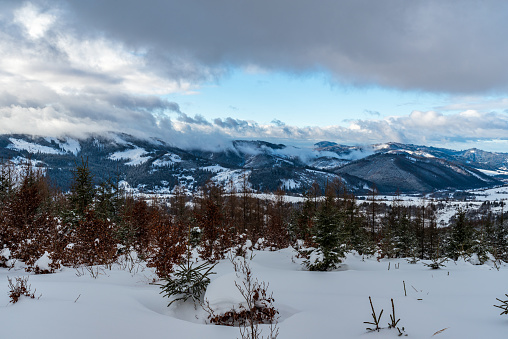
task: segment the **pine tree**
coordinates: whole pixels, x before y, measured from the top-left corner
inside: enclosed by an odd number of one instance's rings
[[[368,235],[362,225],[362,215],[359,210],[354,195],[346,196],[345,194],[343,198],[342,210],[339,215],[342,224],[344,228],[344,240],[347,250],[354,250],[361,254],[372,252]]]
[[[111,177],[100,183],[95,192],[95,197],[94,208],[99,218],[116,222],[119,222],[119,215],[121,207],[124,203],[125,197],[123,193],[118,184],[118,178],[114,179]]]
[[[71,192],[69,200],[71,208],[78,217],[83,217],[86,211],[91,205],[93,203],[96,192],[93,183],[93,177],[88,166],[88,159],[85,161],[82,157],[81,161],[81,165],[77,165],[73,172],[73,181],[71,187]]]
[[[52,240],[51,235],[56,228],[56,221],[52,213],[50,194],[48,184],[44,175],[40,172],[35,170],[28,164],[25,169],[18,187],[14,188],[11,196],[4,207],[2,212],[3,218],[3,226],[1,234],[2,241],[11,251],[13,257],[22,260],[29,266],[42,256]]]
[[[0,208],[11,195],[14,187],[13,169],[11,165],[7,163],[2,163],[0,166]]]
[[[310,270],[325,271],[336,268],[345,256],[344,249],[342,245],[343,231],[343,224],[340,218],[335,202],[335,198],[331,195],[327,195],[324,201],[321,205],[316,214],[312,231],[314,243],[318,246],[311,254],[310,259],[306,261],[306,265]]]
[[[411,218],[407,209],[401,207],[400,211],[400,215],[398,213],[396,226],[394,231],[394,235],[395,251],[396,257],[401,257],[406,258],[414,255],[417,245],[417,241]]]
[[[474,229],[471,224],[470,220],[467,219],[465,210],[459,209],[456,214],[454,218],[455,219],[451,227],[451,231],[450,238],[448,242],[447,251],[448,256],[453,260],[457,260],[459,256],[469,254],[472,247],[474,243]]]
[[[293,240],[303,240],[307,243],[311,241],[311,234],[313,226],[314,217],[316,212],[314,203],[310,194],[306,193],[305,200],[302,205],[295,213],[291,227],[291,231],[292,235],[295,239]]]
[[[508,261],[508,226],[506,222],[505,223],[504,212],[502,208],[501,215],[497,218],[494,231],[494,246],[493,250],[497,259],[502,259],[500,260]],[[501,202],[502,206],[504,205],[504,202]]]

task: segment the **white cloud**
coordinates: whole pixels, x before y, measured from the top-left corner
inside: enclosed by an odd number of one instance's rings
[[[20,24],[31,39],[38,39],[44,36],[48,30],[54,23],[56,19],[55,15],[48,13],[44,13],[40,11],[40,9],[31,3],[24,3],[22,7],[18,9],[14,13],[14,22]]]

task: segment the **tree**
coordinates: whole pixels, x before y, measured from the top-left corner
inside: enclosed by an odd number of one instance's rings
[[[2,212],[3,218],[3,225],[1,234],[2,242],[11,250],[13,257],[21,260],[30,266],[41,256],[42,256],[52,240],[52,233],[56,227],[56,222],[54,216],[52,215],[50,194],[48,184],[44,175],[39,171],[34,170],[28,163],[25,169],[20,182],[19,186],[14,189]]]
[[[371,243],[365,230],[362,226],[362,217],[355,199],[354,195],[343,195],[342,211],[340,212],[340,216],[344,229],[344,240],[347,250],[354,250],[361,254],[368,253],[371,251],[370,246]]]
[[[288,247],[289,241],[288,230],[286,218],[289,216],[287,205],[284,198],[286,193],[282,190],[278,189],[275,194],[275,200],[268,203],[267,215],[268,219],[265,237],[265,240],[270,250],[276,250]]]
[[[503,207],[504,203],[502,200],[501,204],[502,208],[500,216],[497,218],[494,231],[494,238],[493,252],[495,253],[496,259],[500,259],[508,262],[508,226],[504,219],[504,212]]]
[[[4,164],[0,164],[0,208],[4,203],[11,195],[13,190],[14,184],[13,172],[14,172],[12,165],[7,163],[2,163]]]
[[[343,224],[337,209],[334,196],[328,194],[318,210],[316,214],[312,230],[313,240],[317,247],[311,254],[310,258],[305,263],[310,270],[325,271],[335,269],[345,256],[344,249],[342,245],[343,231]]]
[[[410,213],[407,208],[401,208],[397,214],[397,220],[395,224],[394,235],[395,253],[396,257],[408,257],[412,255],[414,256],[417,245],[416,233],[412,223]]]
[[[308,243],[310,242],[312,237],[311,232],[313,225],[314,218],[316,211],[314,203],[308,191],[305,196],[305,200],[302,205],[300,209],[296,210],[291,227],[292,236],[296,239],[293,240],[302,240]]]
[[[71,193],[69,199],[71,209],[75,212],[78,217],[83,217],[86,211],[93,202],[96,193],[93,184],[93,177],[88,166],[88,159],[85,161],[82,157],[81,161],[81,165],[76,164],[76,167],[73,171],[73,181],[71,187]]]
[[[95,199],[94,208],[96,212],[98,217],[105,220],[118,221],[121,207],[124,203],[124,197],[119,187],[118,183],[118,179],[109,178],[104,181],[100,183],[98,187],[95,191]]]
[[[474,244],[474,229],[470,221],[466,216],[466,211],[462,209],[459,209],[456,214],[454,218],[455,219],[451,227],[451,233],[450,238],[448,244],[447,253],[450,258],[454,260],[457,260],[459,256],[469,254],[470,250]]]
[[[232,233],[228,225],[224,211],[224,205],[223,201],[224,196],[222,188],[217,186],[210,182],[205,186],[203,194],[204,196],[201,200],[199,206],[200,210],[196,214],[196,218],[198,225],[201,230],[201,247],[199,251],[201,257],[207,261],[214,262],[225,258],[226,251],[233,245]]]

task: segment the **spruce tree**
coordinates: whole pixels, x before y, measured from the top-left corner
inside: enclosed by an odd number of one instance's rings
[[[98,217],[104,220],[108,220],[117,222],[119,218],[120,208],[124,201],[124,197],[119,187],[118,183],[118,179],[116,180],[110,178],[100,183],[95,192],[95,209]]]
[[[455,219],[451,227],[451,232],[448,244],[447,251],[448,256],[453,260],[457,260],[459,256],[464,255],[470,254],[470,250],[474,244],[474,229],[469,221],[466,216],[466,211],[462,209],[459,209],[456,214],[454,218]]]
[[[345,245],[347,250],[356,250],[359,254],[370,253],[371,251],[371,244],[367,233],[362,225],[363,220],[357,204],[354,195],[348,196],[344,195],[342,204],[343,208],[339,215],[344,232],[343,231]]]
[[[406,208],[401,208],[400,213],[397,218],[396,226],[394,230],[394,235],[395,251],[396,257],[402,257],[406,258],[411,256],[415,254],[416,249],[417,245],[417,241],[414,228],[411,221],[411,216]]]
[[[76,164],[76,168],[73,170],[73,181],[71,187],[71,193],[69,198],[71,209],[75,212],[78,217],[84,217],[86,210],[92,205],[95,195],[95,189],[93,185],[93,177],[89,168],[88,163],[88,159],[85,161],[82,157],[80,165]]]
[[[0,206],[2,206],[5,202],[11,196],[13,189],[14,185],[13,170],[12,165],[4,163],[0,165]]]
[[[311,254],[311,257],[305,263],[309,270],[324,271],[335,269],[345,256],[344,249],[342,245],[343,231],[343,223],[339,215],[335,202],[335,198],[331,195],[327,195],[317,212],[314,221],[314,225],[312,229],[313,240],[317,247]]]
[[[306,198],[300,208],[295,210],[292,220],[290,229],[293,240],[302,240],[308,243],[311,239],[311,231],[313,226],[313,222],[315,213],[314,203],[310,199],[308,195],[306,195]]]

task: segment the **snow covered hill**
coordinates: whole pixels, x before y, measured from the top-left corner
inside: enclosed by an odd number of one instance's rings
[[[328,142],[317,143],[314,148],[303,148],[260,141],[235,140],[229,145],[213,151],[195,149],[183,150],[156,139],[140,139],[124,134],[112,133],[107,135],[89,137],[85,139],[42,137],[23,135],[0,135],[0,158],[5,160],[30,161],[45,169],[46,173],[64,189],[68,188],[72,175],[71,171],[81,159],[87,159],[91,170],[98,182],[110,178],[117,178],[142,192],[170,192],[176,184],[192,190],[210,180],[236,190],[244,188],[260,191],[274,191],[281,188],[294,193],[303,193],[316,182],[323,188],[327,182],[339,180],[352,192],[363,194],[375,186],[382,193],[404,192],[409,193],[425,193],[446,189],[453,190],[491,187],[501,184],[497,177],[506,173],[508,155],[484,152],[479,150],[464,152],[427,147],[392,143],[380,145],[349,146]]]

